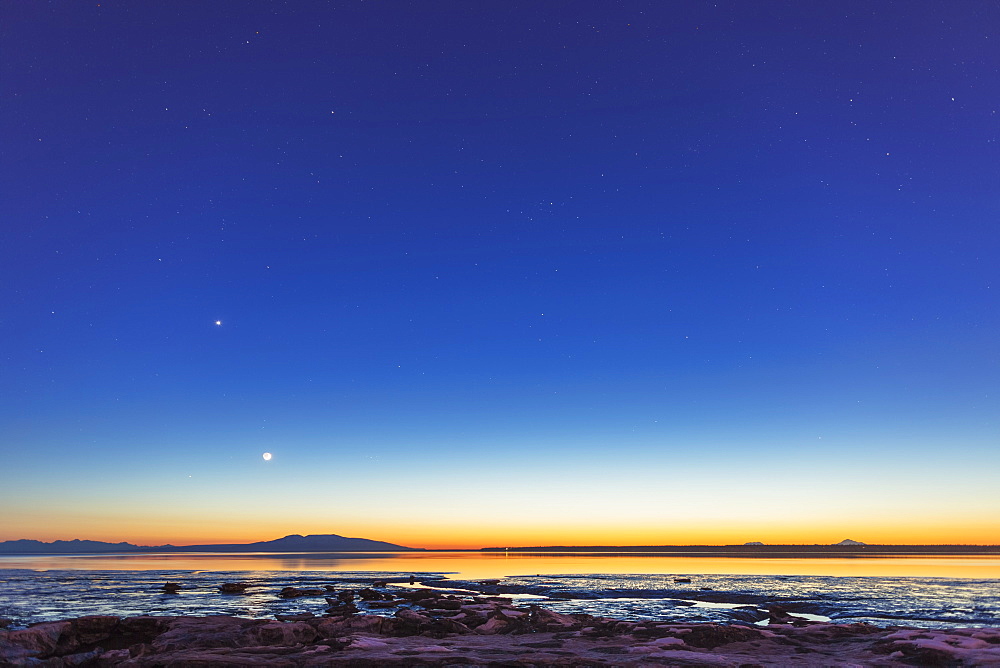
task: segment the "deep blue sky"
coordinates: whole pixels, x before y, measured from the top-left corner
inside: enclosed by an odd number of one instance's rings
[[[0,448],[0,503],[11,510],[0,538],[269,539],[275,531],[339,532],[414,544],[532,544],[552,535],[578,542],[827,541],[856,526],[867,542],[998,542],[997,453],[1000,59],[1000,9],[988,2],[354,2],[13,2],[0,10],[0,235]],[[856,501],[825,519],[782,508],[783,492]],[[470,510],[484,486],[522,498],[523,506]],[[728,517],[733,504],[772,501],[770,512]],[[974,509],[970,526],[958,530],[949,505]],[[638,504],[649,514],[625,523]]]

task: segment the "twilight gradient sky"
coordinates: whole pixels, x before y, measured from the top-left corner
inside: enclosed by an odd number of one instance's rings
[[[510,1],[170,2],[6,2],[0,10],[0,215],[0,539],[86,538],[151,544],[272,539],[288,533],[340,533],[420,546],[773,542],[1000,543],[1000,307],[1000,30],[996,3],[934,0],[819,2]]]

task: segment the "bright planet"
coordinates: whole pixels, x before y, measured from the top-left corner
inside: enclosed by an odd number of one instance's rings
[[[262,456],[265,461],[270,461],[272,458],[272,454],[269,452],[265,452]]]

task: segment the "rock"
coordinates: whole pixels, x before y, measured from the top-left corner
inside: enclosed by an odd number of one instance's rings
[[[494,617],[487,620],[485,623],[481,624],[474,629],[476,633],[486,635],[493,635],[510,631],[511,623],[505,619],[498,617]]]
[[[153,639],[147,650],[150,654],[200,648],[223,647],[234,648],[249,644],[241,641],[242,633],[245,628],[255,623],[254,621],[235,617],[219,615],[206,617],[179,617],[171,620],[167,629]]]
[[[426,624],[430,622],[432,618],[408,608],[402,608],[395,613],[395,617],[404,621],[417,624]]]
[[[386,635],[390,635],[395,632],[397,624],[395,619],[372,615],[364,615],[336,619],[332,618],[323,619],[314,625],[320,637],[329,639],[343,637],[356,633],[368,633]]]
[[[254,586],[250,583],[244,583],[239,582],[235,583],[225,583],[219,586],[220,593],[233,594],[244,594],[249,587]]]
[[[583,625],[581,621],[571,616],[551,611],[536,605],[531,605],[529,614],[531,624],[540,630],[553,631],[564,631],[577,630],[581,629]]]
[[[326,599],[331,605],[326,610],[327,615],[340,616],[345,616],[354,614],[360,612],[359,608],[351,602],[334,602],[330,599]]]
[[[433,619],[426,615],[417,612],[408,608],[401,608],[395,612],[394,618],[397,622],[397,631],[406,634],[418,634],[432,623]]]
[[[82,652],[64,655],[60,657],[61,661],[61,665],[67,668],[79,666],[92,666],[105,651],[100,648],[96,648],[86,652]]]
[[[139,666],[185,667],[208,666],[324,666],[362,668],[390,666],[618,666],[636,668],[659,665],[692,666],[809,666],[844,665],[901,666],[914,665],[971,666],[1000,665],[1000,628],[934,629],[881,628],[862,624],[815,624],[801,628],[787,624],[765,629],[697,623],[635,622],[579,614],[565,615],[534,606],[527,610],[510,605],[466,605],[454,616],[400,609],[393,618],[370,615],[278,621],[220,616],[118,618],[97,616],[40,624],[22,630],[0,630],[0,666],[37,666],[41,668]],[[577,630],[553,632],[543,628],[581,627]],[[471,622],[482,619],[480,627],[473,630]]]
[[[360,637],[352,640],[350,644],[345,647],[345,649],[360,650],[385,649],[389,649],[389,644],[385,642],[370,638]]]
[[[87,616],[70,620],[70,626],[60,639],[59,646],[56,651],[60,654],[74,652],[82,647],[87,648],[108,638],[116,628],[120,620],[115,616]]]
[[[673,578],[673,583],[690,583],[692,582],[691,578],[685,577],[677,577]]]
[[[116,632],[119,637],[125,637],[134,643],[151,642],[153,638],[166,631],[174,617],[144,616],[130,617],[121,619],[116,628]]]
[[[744,622],[755,623],[769,618],[768,613],[752,606],[742,606],[733,610],[728,613],[732,619]]]
[[[415,604],[428,609],[445,610],[457,610],[461,609],[462,605],[461,601],[448,599],[419,599]]]
[[[439,630],[445,633],[470,634],[474,632],[470,627],[463,623],[452,618],[440,618],[433,623],[433,630]]]
[[[301,589],[294,587],[285,587],[279,592],[278,596],[282,598],[294,598],[312,596],[322,596],[329,592],[322,589]]]
[[[676,635],[675,630],[670,626],[661,624],[657,624],[650,622],[644,622],[633,628],[632,633],[636,637],[644,639],[655,639],[667,637],[672,637]]]
[[[403,601],[384,600],[382,601],[367,601],[366,604],[368,608],[375,609],[383,609],[395,607],[403,603]]]
[[[276,614],[275,618],[280,621],[304,621],[313,619],[317,616],[311,612],[301,612],[303,613],[291,614]]]
[[[355,597],[353,592],[349,591],[342,591],[337,594],[337,599],[342,603],[349,603],[353,602]]]
[[[527,619],[528,615],[527,611],[518,610],[512,607],[501,607],[497,606],[492,610],[489,616],[495,616],[510,620],[518,619],[523,617]]]
[[[793,615],[789,613],[782,607],[773,605],[768,607],[768,624],[788,624],[796,626],[807,626],[816,623]]]
[[[0,658],[6,662],[19,658],[41,657],[53,654],[59,644],[60,638],[70,630],[72,625],[69,621],[61,621],[36,624],[25,629],[1,632],[0,639],[3,643],[0,647]],[[10,650],[6,649],[4,645],[10,645]]]
[[[289,647],[314,641],[320,635],[313,626],[305,622],[284,622],[261,620],[253,620],[224,616],[206,617],[178,617],[171,621],[167,630],[152,640],[141,652],[151,654],[182,651],[204,648],[240,648],[265,646]]]
[[[590,638],[610,638],[619,634],[615,626],[615,620],[609,620],[601,618],[593,618],[584,623],[584,627],[577,633]],[[634,631],[636,627],[632,627],[631,631]]]
[[[737,642],[745,642],[764,638],[763,634],[758,630],[740,626],[726,626],[714,624],[703,624],[692,627],[682,638],[686,644],[696,648],[713,649],[721,645]]]
[[[444,593],[431,589],[417,589],[413,590],[397,591],[399,597],[412,601],[416,601],[424,599],[437,598],[442,597]]]
[[[169,583],[169,582],[162,585],[162,592],[169,594],[176,594],[182,588],[180,584],[176,583]]]
[[[243,633],[249,642],[248,644],[254,646],[292,646],[312,642],[319,636],[317,630],[306,622],[282,622],[276,621],[250,627]]]
[[[781,607],[772,605],[768,607],[768,624],[786,624],[791,623],[795,619]]]
[[[110,650],[103,653],[98,656],[99,665],[115,665],[119,663],[122,663],[130,659],[130,651],[127,649],[119,649],[117,650]]]
[[[359,597],[364,601],[380,601],[384,600],[389,601],[393,600],[393,595],[387,592],[379,592],[369,588],[364,588],[357,592]]]

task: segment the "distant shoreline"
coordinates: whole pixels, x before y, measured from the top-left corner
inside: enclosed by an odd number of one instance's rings
[[[1000,545],[701,545],[623,546],[550,546],[459,548],[409,548],[400,546],[368,548],[358,546],[336,549],[296,549],[287,545],[268,547],[257,544],[238,544],[191,546],[140,546],[128,544],[112,544],[88,545],[86,541],[61,541],[60,544],[44,543],[42,549],[24,549],[38,546],[11,546],[0,543],[0,556],[88,555],[185,553],[190,554],[258,554],[265,555],[340,554],[427,553],[586,555],[705,556],[744,558],[794,558],[909,556],[1000,556]]]
[[[667,546],[545,546],[523,547],[482,547],[481,552],[520,553],[559,553],[570,554],[589,553],[612,554],[687,554],[747,557],[813,556],[818,557],[828,556],[935,555],[1000,555],[1000,545],[724,545],[718,546],[707,545]]]

